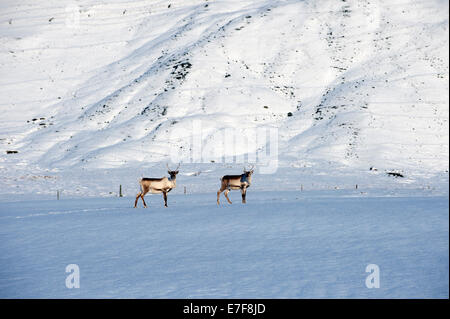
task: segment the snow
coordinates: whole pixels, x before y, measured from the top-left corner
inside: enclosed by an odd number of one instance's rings
[[[24,1],[3,0],[0,4],[0,186],[0,297],[158,297],[263,297],[448,298],[448,198],[449,140],[448,1],[439,0],[370,1],[366,0],[245,0],[183,0],[163,1],[135,0]],[[169,193],[169,208],[162,208],[162,197],[149,197],[150,209],[132,209],[140,177],[165,177],[167,161],[172,166],[181,161],[176,188]],[[232,193],[233,205],[216,206],[215,199],[221,175],[240,174],[248,162],[256,165],[246,207],[240,204],[240,193]],[[81,267],[81,289],[66,289],[64,268],[73,262]],[[381,266],[381,288],[365,288],[365,267],[371,263]],[[272,133],[270,140],[260,139],[259,132]],[[119,186],[125,197],[119,198]]]
[[[215,205],[215,194],[169,195],[169,207],[164,209],[162,196],[154,195],[147,198],[148,208],[131,209],[134,198],[101,198],[82,200],[64,200],[5,202],[0,203],[0,265],[0,297],[9,298],[266,298],[448,298],[449,243],[448,238],[448,197],[363,197],[357,191],[309,192],[252,192],[249,188],[246,205],[241,204],[239,192],[231,192],[232,204]],[[65,266],[76,263],[80,270],[80,288],[65,288]],[[377,264],[380,269],[380,288],[365,288],[366,268],[368,264]]]
[[[60,169],[95,169],[130,168],[167,161],[170,152],[188,144],[199,133],[192,130],[194,121],[200,121],[206,133],[198,138],[204,146],[212,145],[217,159],[228,154],[225,146],[217,142],[218,136],[227,129],[239,130],[243,138],[251,138],[254,129],[271,127],[278,129],[280,166],[287,166],[300,158],[314,165],[345,168],[350,171],[375,166],[381,169],[410,169],[431,174],[448,174],[448,4],[444,1],[251,1],[171,1],[170,9],[165,2],[112,0],[99,3],[87,0],[68,3],[52,0],[43,5],[34,1],[2,1],[1,22],[0,104],[6,116],[0,119],[0,167],[5,173],[17,165],[27,166],[28,171]],[[251,143],[250,152],[262,147],[265,143]],[[18,154],[6,155],[6,150],[18,150]]]

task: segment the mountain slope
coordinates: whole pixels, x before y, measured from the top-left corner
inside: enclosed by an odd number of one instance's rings
[[[86,1],[68,7],[55,0],[40,5],[32,1],[1,3],[0,103],[5,115],[0,121],[0,158],[4,172],[21,166],[43,169],[79,169],[124,168],[165,161],[174,150],[183,154],[183,162],[220,162],[222,157],[231,154],[224,138],[232,132],[238,140],[232,153],[239,155],[264,149],[266,141],[254,140],[255,129],[277,128],[279,166],[284,167],[332,167],[367,170],[371,167],[440,173],[448,169],[448,3],[444,1],[297,1]],[[199,159],[192,155],[192,141],[200,141],[205,155]],[[5,154],[9,150],[17,150],[19,154]]]

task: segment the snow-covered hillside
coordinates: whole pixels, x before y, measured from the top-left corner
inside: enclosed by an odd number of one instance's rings
[[[367,173],[372,166],[384,173],[387,169],[401,171],[417,182],[417,176],[439,175],[448,181],[448,1],[369,1],[363,0],[279,1],[208,1],[200,0],[148,1],[23,1],[7,1],[0,3],[0,106],[3,112],[0,122],[0,164],[3,193],[34,191],[45,192],[50,188],[63,187],[69,173],[106,169],[118,169],[134,182],[151,167],[160,167],[174,149],[183,152],[186,163],[193,159],[190,146],[194,139],[200,140],[204,149],[214,149],[215,166],[206,168],[214,172],[231,166],[220,164],[222,155],[231,155],[220,139],[228,128],[247,138],[258,128],[277,128],[279,166],[288,170],[301,170],[302,174],[316,175],[325,172]],[[242,148],[238,140],[234,154],[239,155],[265,147],[260,143],[251,144],[249,149]],[[82,187],[83,182],[76,179],[77,173],[69,176]],[[195,123],[201,123],[202,136],[195,129]],[[194,165],[189,174],[201,169]],[[211,162],[204,159],[193,162]],[[240,164],[232,167],[242,170]]]

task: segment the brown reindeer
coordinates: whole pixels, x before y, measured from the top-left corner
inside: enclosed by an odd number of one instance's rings
[[[141,198],[145,209],[147,206],[143,197],[149,192],[153,194],[157,194],[162,193],[164,199],[165,207],[167,207],[167,193],[171,191],[172,189],[176,187],[176,176],[179,172],[178,170],[180,163],[175,170],[170,170],[167,164],[166,164],[170,177],[156,178],[143,178],[139,181],[141,189],[141,191],[137,194],[134,206],[135,209],[139,198]]]
[[[224,191],[225,196],[227,200],[230,204],[232,203],[228,197],[229,190],[235,190],[240,189],[242,196],[242,203],[246,204],[246,192],[248,187],[250,187],[253,170],[253,166],[248,170],[244,169],[244,173],[240,175],[226,175],[221,178],[221,187],[217,193],[217,204],[220,205],[220,200],[219,202],[220,194]]]

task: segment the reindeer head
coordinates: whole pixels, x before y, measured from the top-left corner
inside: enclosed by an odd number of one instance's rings
[[[180,166],[180,162],[178,165],[176,169],[175,170],[171,170],[169,167],[167,163],[166,164],[168,170],[168,174],[169,174],[171,179],[175,179],[177,174],[179,173],[178,169]]]
[[[254,171],[254,165],[252,165],[248,170],[245,166],[244,169],[244,174],[246,177],[250,177],[253,173]]]

